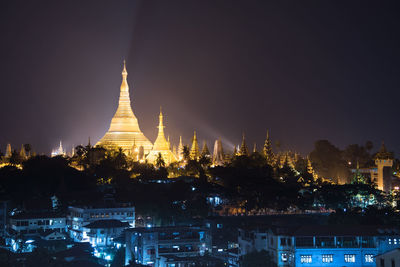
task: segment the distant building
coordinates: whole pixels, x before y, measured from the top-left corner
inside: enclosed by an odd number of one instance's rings
[[[42,231],[51,230],[55,230],[59,232],[66,232],[66,219],[65,215],[62,215],[54,213],[23,213],[19,214],[10,217],[9,222],[9,228],[10,230],[22,235],[31,234],[36,234]]]
[[[38,240],[51,241],[61,240],[65,239],[66,227],[66,220],[65,216],[53,213],[25,213],[19,214],[10,217],[6,235],[6,246],[9,246],[13,252],[32,252],[34,248],[38,245]]]
[[[57,149],[53,149],[51,153],[52,158],[53,157],[58,156],[65,156],[66,154],[66,153],[62,145],[62,141],[60,141],[59,147]]]
[[[152,228],[137,228],[126,230],[126,243],[125,264],[128,264],[134,258],[137,263],[158,267],[161,266],[175,266],[171,264],[179,263],[179,259],[187,261],[185,258],[203,256],[207,251],[211,253],[211,235],[207,229],[198,227],[156,227]],[[168,260],[170,265],[164,264]]]
[[[96,206],[88,207],[68,207],[67,221],[71,237],[75,240],[81,242],[89,242],[90,240],[88,235],[89,229],[85,227],[91,223],[101,220],[117,220],[123,223],[128,223],[130,227],[135,227],[135,208],[131,206],[127,206],[119,205],[121,206],[109,207]]]
[[[361,168],[351,169],[352,174],[359,174],[365,177],[365,179],[370,181],[376,184],[379,189],[387,193],[389,193],[393,189],[392,182],[393,178],[393,173],[392,168],[394,160],[392,153],[388,152],[383,142],[381,147],[375,157],[375,163],[376,167],[368,168]]]
[[[87,233],[89,240],[93,247],[113,247],[117,245],[114,243],[114,239],[117,239],[122,233],[126,229],[131,227],[128,222],[122,222],[118,220],[110,219],[112,220],[100,220],[93,222],[83,227],[89,229]]]
[[[355,226],[315,225],[304,225],[299,227],[270,227],[267,229],[241,230],[239,238],[239,255],[243,256],[253,251],[259,251],[263,249],[269,252],[273,260],[277,266],[323,266],[326,264],[333,266],[375,266],[375,256],[400,247],[400,232],[398,228],[393,228],[359,225]]]

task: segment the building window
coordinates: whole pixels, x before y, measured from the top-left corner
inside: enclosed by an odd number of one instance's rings
[[[392,240],[394,241],[394,245],[397,245],[397,239]]]
[[[287,262],[288,260],[288,254],[286,253],[281,253],[281,261],[283,262]]]
[[[390,246],[392,243],[392,241],[389,237],[388,242]]]
[[[312,256],[310,255],[301,255],[300,257],[301,263],[312,263]]]
[[[333,261],[333,255],[331,254],[326,254],[322,255],[322,261],[325,263],[332,263]]]
[[[366,254],[365,257],[365,261],[366,263],[370,263],[374,262],[374,258],[373,260],[374,255],[372,254]]]
[[[281,247],[282,246],[286,246],[286,238],[280,238]]]
[[[355,261],[355,254],[345,254],[344,256],[345,262],[350,263],[354,263]]]

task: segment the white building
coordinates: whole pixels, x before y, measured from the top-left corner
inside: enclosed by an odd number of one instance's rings
[[[135,208],[132,206],[121,206],[115,207],[99,207],[101,206],[93,207],[68,207],[68,213],[67,217],[70,236],[75,240],[79,242],[89,242],[90,240],[87,234],[89,230],[84,227],[91,223],[100,220],[116,220],[128,223],[130,227],[135,227]]]

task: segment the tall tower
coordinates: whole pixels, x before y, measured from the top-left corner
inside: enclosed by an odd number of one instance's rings
[[[179,161],[183,160],[183,153],[184,147],[182,141],[182,136],[180,136],[178,148],[177,154],[178,152],[178,159]]]
[[[378,172],[377,185],[378,189],[382,190],[387,193],[391,192],[392,186],[392,175],[393,157],[392,153],[388,152],[385,146],[383,141],[381,147],[375,158],[375,163],[377,166],[377,174]]]
[[[272,149],[272,144],[269,135],[269,131],[267,131],[267,134],[263,149],[263,153],[266,158],[267,162],[269,165],[273,165],[274,159],[274,155]]]
[[[167,165],[173,162],[177,161],[177,159],[170,149],[170,144],[166,139],[164,134],[163,115],[160,107],[159,123],[158,130],[158,135],[154,143],[154,145],[152,149],[146,158],[149,162],[153,163],[157,161],[156,160],[160,153],[164,161]]]
[[[223,165],[225,161],[224,160],[224,155],[221,140],[219,139],[215,141],[213,153],[212,160],[212,164],[215,166],[219,166]]]
[[[96,145],[103,146],[108,149],[113,149],[121,147],[126,154],[128,155],[135,141],[137,147],[143,147],[144,153],[147,154],[152,148],[152,144],[144,135],[139,128],[138,121],[132,110],[127,79],[126,65],[124,60],[124,64],[122,74],[122,82],[120,88],[120,94],[118,107],[116,112],[111,121],[110,127],[108,131]]]
[[[8,142],[6,149],[5,157],[8,158],[10,158],[12,154],[11,144],[9,143]]]
[[[196,135],[196,131],[194,131],[194,134],[191,148],[190,153],[190,155],[191,159],[196,160],[200,157],[198,156],[200,156],[198,143]]]
[[[209,157],[211,156],[206,142],[204,139],[202,150],[201,152],[201,156]]]
[[[242,141],[241,146],[239,150],[239,155],[242,156],[248,156],[249,154],[245,139],[245,134],[243,133],[242,137]]]
[[[22,143],[19,155],[20,156],[22,160],[26,160],[27,158],[25,149],[23,144]]]

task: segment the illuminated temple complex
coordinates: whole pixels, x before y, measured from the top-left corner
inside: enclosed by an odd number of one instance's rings
[[[127,80],[127,75],[128,75],[124,61],[124,65],[122,73],[122,83],[120,89],[120,94],[118,108],[113,118],[112,118],[110,127],[106,134],[101,139],[96,145],[102,146],[108,149],[122,148],[125,153],[128,154],[135,153],[135,150],[143,150],[144,154],[148,154],[151,150],[153,146],[152,144],[140,130],[137,119],[132,111],[129,93],[129,88]]]

